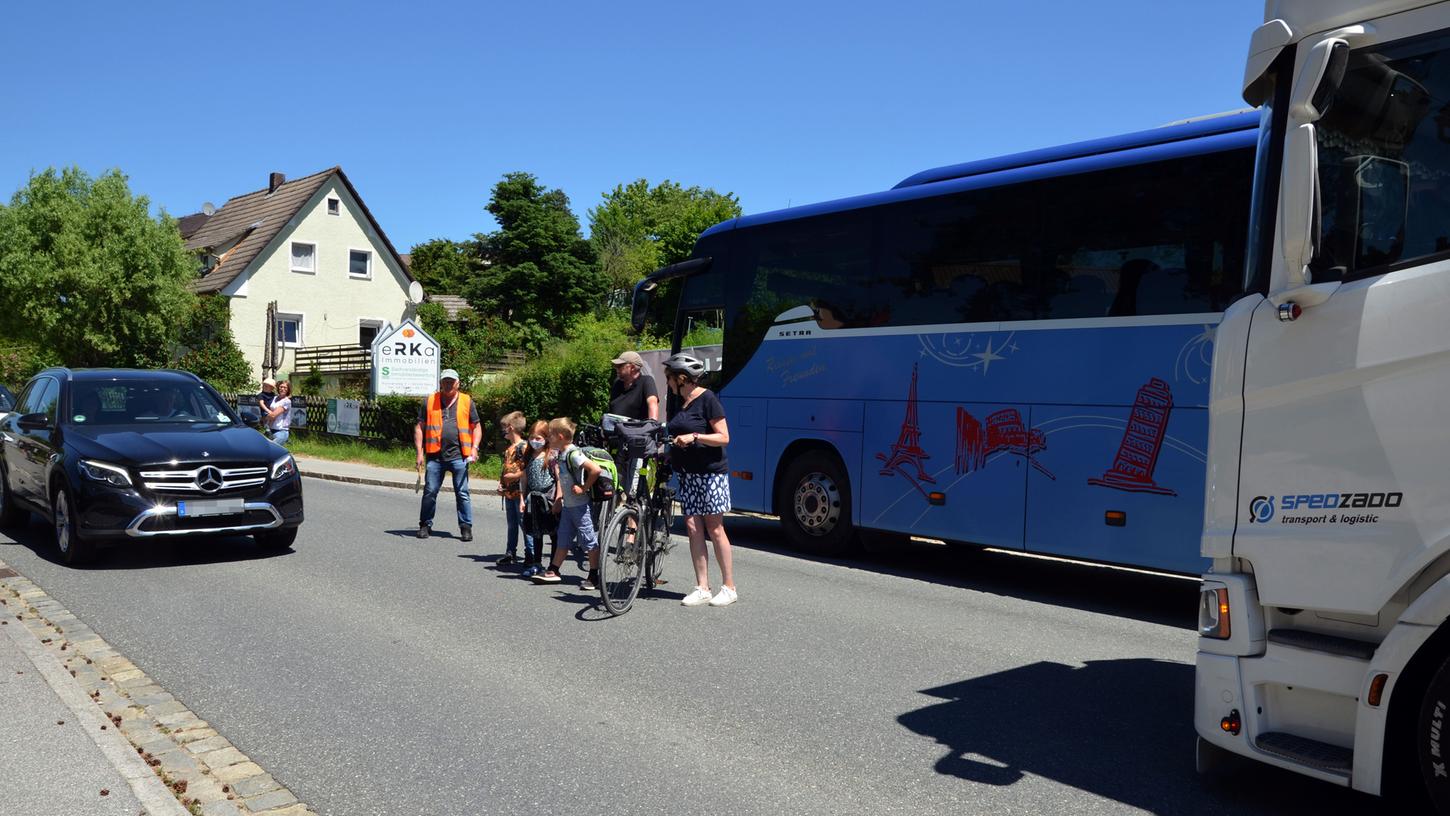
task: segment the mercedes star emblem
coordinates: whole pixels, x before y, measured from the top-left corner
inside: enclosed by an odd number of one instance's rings
[[[207,466],[198,470],[195,480],[195,483],[198,489],[207,493],[213,493],[220,489],[224,484],[221,472],[215,467]]]

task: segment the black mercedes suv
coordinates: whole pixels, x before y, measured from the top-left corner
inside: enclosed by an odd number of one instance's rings
[[[77,370],[47,369],[28,381],[13,411],[0,420],[0,526],[19,525],[32,510],[53,522],[61,558],[68,564],[85,560],[96,546],[143,538],[249,533],[264,547],[284,549],[292,545],[303,518],[302,482],[289,452],[244,424],[216,391],[190,372],[103,369]]]

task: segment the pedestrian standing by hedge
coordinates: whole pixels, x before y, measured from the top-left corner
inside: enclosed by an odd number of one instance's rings
[[[446,369],[440,373],[439,388],[421,405],[414,434],[418,468],[426,467],[425,482],[417,538],[429,538],[445,469],[452,474],[461,541],[472,541],[472,520],[470,500],[468,465],[477,460],[477,445],[482,436],[479,416],[470,396],[458,390],[459,376],[456,370]]]
[[[522,437],[527,422],[522,412],[514,411],[501,418],[499,427],[506,443],[498,492],[502,496],[507,526],[506,553],[497,563],[500,567],[518,563],[518,541],[522,526],[522,504],[520,488],[528,445]],[[527,532],[525,532],[525,553],[530,553],[533,548]]]
[[[266,414],[266,422],[274,442],[285,446],[290,436],[291,414],[292,402],[290,396],[290,381],[282,380],[276,384],[276,395],[272,400]]]
[[[680,479],[679,500],[682,506],[697,581],[695,589],[681,601],[684,606],[696,606],[708,603],[713,606],[725,606],[737,601],[730,544],[723,525],[723,514],[731,509],[727,458],[724,450],[730,440],[723,405],[714,393],[699,384],[707,368],[703,362],[688,355],[676,354],[665,362],[667,386],[681,398],[681,406],[668,421],[667,428],[673,439],[671,462]],[[707,538],[713,543],[721,574],[720,590],[712,596],[710,591]]]

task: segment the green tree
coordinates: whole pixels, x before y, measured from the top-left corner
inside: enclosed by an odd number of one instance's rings
[[[740,216],[739,200],[731,193],[719,193],[711,189],[694,186],[687,188],[667,179],[652,188],[647,180],[639,179],[603,195],[603,203],[589,211],[591,241],[599,258],[601,271],[611,289],[630,289],[641,278],[662,266],[688,259],[700,233],[712,225]]]
[[[152,367],[167,363],[195,299],[187,286],[197,275],[198,262],[185,248],[173,220],[164,214],[158,219],[150,217],[148,198],[131,194],[126,177],[117,169],[93,179],[76,167],[58,172],[53,168],[32,176],[7,207],[0,208],[0,313],[7,315],[7,332],[57,355],[66,365]]]
[[[560,190],[545,189],[531,173],[509,172],[494,188],[487,209],[499,223],[498,231],[478,237],[486,265],[467,283],[463,293],[475,310],[486,316],[498,317],[517,327],[534,323],[556,337],[573,318],[594,308],[600,301],[604,288],[590,245],[581,235],[579,222],[570,210],[567,196]]]
[[[410,272],[428,294],[460,294],[480,265],[480,247],[476,241],[454,241],[449,239],[437,238],[413,247],[410,253]]]
[[[180,355],[174,363],[176,367],[196,374],[222,392],[238,392],[252,390],[252,367],[236,343],[229,326],[230,313],[228,299],[220,295],[207,295],[197,298],[178,339],[181,346]]]

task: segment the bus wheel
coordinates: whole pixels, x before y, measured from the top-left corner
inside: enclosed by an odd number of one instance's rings
[[[1446,731],[1450,723],[1450,658],[1439,667],[1426,692],[1415,725],[1414,743],[1422,780],[1436,811],[1441,814],[1450,814],[1450,731]]]
[[[841,555],[855,543],[855,532],[852,526],[849,483],[843,467],[835,456],[820,450],[811,450],[800,456],[790,463],[782,474],[777,503],[784,528],[793,548],[825,555]]]

